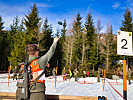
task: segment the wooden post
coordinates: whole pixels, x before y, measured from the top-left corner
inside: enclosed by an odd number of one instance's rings
[[[105,82],[105,78],[106,70],[104,68],[104,84]]]
[[[106,70],[104,68],[104,79],[103,88],[103,92],[104,92],[105,80],[105,76]]]
[[[126,57],[127,56],[123,56],[123,96],[125,100],[127,100],[127,78],[126,75],[127,77],[126,66],[126,59],[125,61]]]
[[[9,85],[10,73],[8,75],[8,88],[9,86]]]
[[[102,70],[102,84],[103,82],[103,68]]]
[[[103,83],[103,93],[104,91],[104,87],[105,83]]]
[[[56,87],[56,76],[55,78],[55,89]]]
[[[56,66],[56,76],[57,74],[58,66],[57,68]]]

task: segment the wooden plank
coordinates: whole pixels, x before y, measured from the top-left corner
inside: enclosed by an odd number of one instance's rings
[[[59,95],[59,99],[70,99],[83,100],[98,100],[98,97],[93,97],[81,96],[65,96]]]
[[[63,100],[61,99],[65,100],[69,100],[67,99],[72,100],[98,100],[98,97],[94,97],[82,96],[75,96],[61,95],[56,95],[56,100]],[[47,96],[50,96],[50,98],[55,98],[55,95],[47,95],[46,97],[49,98]]]
[[[0,96],[16,96],[16,93],[4,92],[0,92]]]
[[[46,95],[46,100],[52,100],[50,99],[55,100],[98,100],[98,97],[94,97],[82,96],[76,96],[62,95]],[[16,96],[16,93],[2,92],[0,92],[0,100],[10,100],[8,99],[12,100],[15,100]],[[107,98],[105,99],[107,100]]]
[[[16,100],[16,97],[12,96],[0,96],[0,100]]]

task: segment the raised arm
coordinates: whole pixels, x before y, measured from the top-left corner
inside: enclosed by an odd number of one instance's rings
[[[48,52],[40,58],[39,57],[38,64],[39,62],[39,67],[42,69],[44,69],[46,65],[49,61],[53,55],[55,51],[57,43],[59,39],[60,38],[54,38],[54,41]]]

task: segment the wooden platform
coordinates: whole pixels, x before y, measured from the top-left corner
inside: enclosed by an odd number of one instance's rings
[[[98,97],[94,97],[82,96],[73,96],[59,95],[46,95],[46,100],[98,100]],[[0,92],[0,100],[16,100],[16,93]],[[105,99],[107,100],[107,98]]]

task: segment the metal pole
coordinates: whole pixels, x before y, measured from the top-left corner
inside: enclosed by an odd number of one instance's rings
[[[25,61],[26,59],[24,67],[24,79],[25,91],[25,97],[27,100],[28,96],[28,75],[27,62],[27,47],[25,48],[26,52],[26,56]]]
[[[57,61],[57,68],[58,66],[58,59]]]
[[[126,66],[126,56],[123,56],[123,94],[124,100],[127,100],[127,74],[126,69],[127,71]]]

